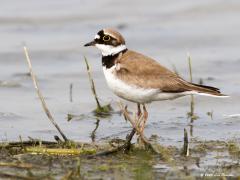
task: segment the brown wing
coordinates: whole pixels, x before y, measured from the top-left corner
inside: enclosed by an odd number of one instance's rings
[[[172,72],[166,68],[162,66],[154,60],[150,58],[136,52],[127,50],[127,52],[123,54],[120,61],[118,61],[120,64],[120,68],[117,72],[117,76],[124,81],[126,81],[139,87],[146,88],[150,88],[159,89],[162,91],[182,92],[187,90],[185,86],[182,82],[182,79]]]
[[[195,91],[208,93],[216,95],[220,95],[219,89],[213,87],[196,85],[188,82],[184,80],[173,72],[162,66],[159,63],[152,59],[136,52],[128,50],[127,52],[123,54],[120,60],[118,60],[120,67],[116,73],[119,78],[130,83],[142,88],[151,88],[158,89],[164,92],[181,92],[195,90]]]

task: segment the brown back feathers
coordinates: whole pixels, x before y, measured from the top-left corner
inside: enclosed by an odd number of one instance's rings
[[[180,77],[171,71],[164,67],[154,60],[148,57],[136,52],[128,50],[124,53],[119,55],[118,59],[116,61],[117,64],[118,62],[116,74],[121,80],[125,81],[129,84],[132,84],[138,87],[146,89],[152,88],[154,89],[158,89],[163,92],[170,92],[175,93],[189,91],[195,91],[201,93],[205,93],[218,96],[223,96],[217,88],[208,86],[201,85],[190,83],[184,80]]]

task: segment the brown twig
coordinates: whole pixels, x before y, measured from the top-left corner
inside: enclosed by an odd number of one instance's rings
[[[191,57],[189,53],[188,54],[188,62],[189,68],[190,80],[191,84],[193,81],[192,72]],[[194,97],[192,94],[191,97],[190,112],[191,114],[189,115],[193,116],[194,114]]]
[[[92,142],[95,142],[96,132],[99,126],[100,119],[99,121],[98,117],[95,124],[96,124],[96,125],[93,131],[92,130],[91,136]]]
[[[183,149],[183,153],[185,156],[189,156],[189,143],[187,130],[184,128],[184,142]]]
[[[197,120],[197,116],[195,116],[194,111],[194,106],[195,104],[194,99],[194,95],[191,95],[190,109],[189,116],[191,120],[191,124],[196,118]],[[187,53],[188,59],[189,73],[190,77],[190,81],[191,83],[193,82],[192,71],[191,57],[189,53]]]
[[[124,145],[123,149],[125,150],[123,151],[129,151],[131,146],[131,141],[136,132],[137,131],[133,128],[131,132],[129,132],[131,133],[127,135],[126,142]]]
[[[87,71],[89,79],[91,85],[91,89],[95,99],[97,106],[98,109],[102,109],[102,106],[101,106],[97,96],[95,86],[91,73],[89,64],[86,57],[84,55],[85,64],[86,62]]]
[[[58,131],[61,135],[64,140],[64,141],[68,141],[68,139],[62,131],[58,125],[55,121],[52,115],[47,107],[46,103],[42,94],[40,91],[38,84],[37,79],[32,69],[31,61],[29,55],[27,48],[24,45],[24,51],[26,58],[28,64],[31,77],[35,88],[38,96],[41,101],[42,106],[48,118]]]
[[[192,71],[191,58],[190,54],[188,53],[187,52],[188,60],[189,69],[190,79],[191,84],[193,82]]]
[[[84,58],[86,65],[88,76],[91,88],[92,93],[95,99],[97,107],[93,112],[94,113],[96,117],[104,117],[102,118],[106,117],[111,116],[113,112],[113,110],[111,106],[111,104],[107,104],[102,106],[100,103],[97,95],[95,86],[93,78],[91,72],[90,66],[86,57],[84,55]]]

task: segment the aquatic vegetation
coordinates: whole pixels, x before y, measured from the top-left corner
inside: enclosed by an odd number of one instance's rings
[[[93,80],[90,68],[90,66],[86,57],[84,55],[84,58],[86,65],[88,75],[90,84],[91,86],[91,90],[96,102],[97,107],[95,108],[97,109],[93,110],[94,114],[97,116],[106,116],[111,114],[111,111],[113,111],[113,107],[112,109],[111,104],[107,104],[102,106],[99,101],[96,91],[94,80]]]

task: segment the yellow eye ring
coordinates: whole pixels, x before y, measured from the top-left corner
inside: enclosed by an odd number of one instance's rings
[[[103,37],[103,41],[109,41],[110,40],[110,36],[106,35],[104,36]]]

